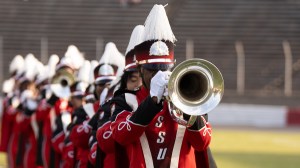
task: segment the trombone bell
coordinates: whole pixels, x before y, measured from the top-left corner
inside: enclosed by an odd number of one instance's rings
[[[217,106],[221,100],[224,90],[224,81],[222,75],[216,66],[206,60],[200,59],[190,59],[185,61],[180,64],[173,70],[168,83],[169,103],[173,104],[168,106],[172,109],[170,109],[171,115],[179,116],[180,111],[185,114],[190,115],[195,121],[195,116],[203,115],[209,112]]]

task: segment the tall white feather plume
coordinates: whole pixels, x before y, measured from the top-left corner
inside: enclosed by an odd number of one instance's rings
[[[144,31],[145,27],[142,25],[137,25],[133,30],[130,38],[129,43],[126,50],[125,55],[127,55],[127,53],[134,49],[135,46],[138,45],[144,41]]]
[[[121,54],[118,50],[116,46],[113,42],[110,42],[106,44],[104,53],[103,54],[99,62],[100,64],[103,63],[110,64],[114,65],[118,67],[116,74],[116,78],[113,82],[112,80],[111,86],[112,86],[119,81],[125,67],[125,59],[124,55]]]
[[[113,42],[110,42],[106,44],[104,52],[99,62],[101,64],[103,63],[116,65],[117,67],[122,66],[122,64],[125,64],[125,59],[123,55],[119,52],[116,46]],[[124,60],[124,62],[121,61]]]
[[[16,55],[11,62],[9,68],[9,72],[12,73],[14,72],[21,73],[19,72],[23,70],[24,63],[24,60],[22,56],[20,55]]]
[[[45,66],[39,61],[37,61],[36,66],[37,71],[37,75],[36,84],[39,84],[44,81],[48,78],[48,72],[49,74],[47,66]]]
[[[12,92],[14,87],[15,81],[13,78],[9,78],[11,79],[8,79],[3,82],[2,91],[5,93],[11,93]]]
[[[75,45],[69,45],[67,50],[65,54],[65,57],[67,57],[71,58],[72,66],[73,68],[78,69],[83,65],[84,61],[84,57],[83,55]]]
[[[55,74],[55,70],[56,66],[59,61],[59,59],[58,55],[52,54],[54,55],[51,55],[48,61],[48,67],[47,65],[48,73],[48,78],[52,78]]]
[[[118,50],[116,46],[113,42],[110,42],[106,44],[105,50],[99,62],[100,64],[103,63],[110,64],[114,65],[118,67],[118,69],[116,74],[121,73],[119,71],[123,71],[125,66],[125,59],[124,55],[121,54]]]
[[[89,76],[91,65],[90,61],[86,60],[85,59],[84,63],[79,70],[77,78],[77,81],[81,81],[87,83],[89,83]]]
[[[24,68],[25,70],[25,78],[32,81],[34,78],[36,74],[37,76],[37,60],[34,56],[34,55],[30,53],[26,55],[25,60]]]
[[[173,43],[176,41],[175,35],[173,33],[167,16],[165,11],[164,6],[155,4],[151,11],[150,12],[145,22],[145,37],[144,41],[155,40],[167,40]]]
[[[94,60],[93,60],[89,63],[92,65],[90,65],[89,80],[89,84],[93,84],[94,82],[94,71],[95,67],[99,64],[98,61]]]

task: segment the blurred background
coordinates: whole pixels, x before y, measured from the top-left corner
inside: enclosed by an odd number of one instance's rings
[[[132,29],[139,24],[143,24],[149,12],[154,4],[167,4],[166,9],[172,29],[177,39],[175,50],[175,57],[178,63],[189,58],[202,58],[214,63],[222,72],[225,83],[225,93],[221,104],[209,114],[209,119],[214,129],[213,140],[210,145],[218,167],[244,167],[248,168],[269,167],[299,167],[300,163],[300,49],[300,1],[294,0],[162,0],[30,0],[0,0],[0,84],[9,77],[8,71],[10,62],[15,55],[32,53],[44,63],[48,62],[48,57],[52,54],[58,54],[61,58],[70,44],[76,45],[80,51],[85,53],[85,58],[99,60],[103,52],[105,44],[111,41],[115,43],[121,52],[125,53]],[[5,166],[5,154],[1,154],[0,165]]]

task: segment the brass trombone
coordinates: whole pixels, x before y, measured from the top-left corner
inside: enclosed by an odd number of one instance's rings
[[[222,98],[224,91],[224,81],[221,73],[215,65],[208,61],[203,59],[190,59],[181,63],[173,70],[168,83],[168,93],[169,95],[167,99],[170,113],[173,119],[180,124],[189,127],[193,125],[196,120],[197,116],[205,114],[211,111],[218,105]],[[186,120],[184,116],[191,116]]]

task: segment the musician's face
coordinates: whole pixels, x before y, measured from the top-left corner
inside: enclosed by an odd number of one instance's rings
[[[140,76],[139,73],[140,72],[134,72],[128,77],[127,82],[127,89],[130,90],[134,90],[140,86],[142,85],[142,81]]]
[[[109,87],[109,83],[103,83],[99,84],[95,84],[95,89],[97,96],[100,96],[105,87]]]
[[[70,100],[71,104],[73,105],[74,109],[76,109],[82,106],[84,103],[83,99],[79,97],[73,96],[72,96]]]
[[[141,66],[140,73],[141,71],[141,76],[144,81],[143,80],[143,84],[146,88],[150,90],[150,85],[152,77],[158,72],[156,71],[154,71],[146,69],[142,67]]]

